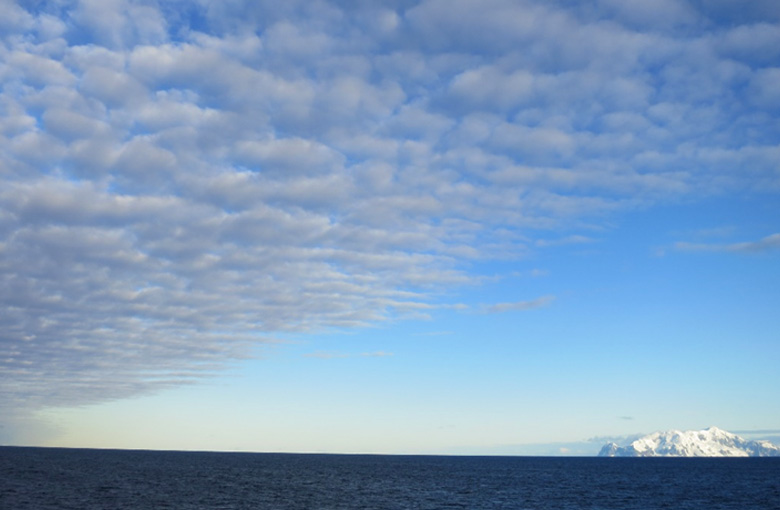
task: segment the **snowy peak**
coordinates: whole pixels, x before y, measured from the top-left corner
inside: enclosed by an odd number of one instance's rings
[[[614,443],[607,444],[600,451],[599,456],[618,457],[753,457],[780,456],[780,448],[767,441],[754,441],[745,439],[716,427],[711,427],[703,430],[683,431],[675,430],[650,434],[640,438],[625,446],[620,446]]]

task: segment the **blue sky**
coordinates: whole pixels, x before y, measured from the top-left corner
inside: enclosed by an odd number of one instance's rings
[[[594,454],[606,438],[715,425],[753,438],[779,435],[780,349],[780,5],[772,0],[489,1],[443,0],[373,2],[156,0],[1,1],[0,13],[0,444],[92,447],[405,453]]]

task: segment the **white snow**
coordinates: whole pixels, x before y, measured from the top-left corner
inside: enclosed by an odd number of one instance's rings
[[[614,443],[607,444],[602,449],[598,456],[633,456],[690,457],[737,457],[760,456],[780,456],[780,448],[767,441],[756,441],[746,440],[736,435],[713,426],[703,430],[681,431],[674,430],[663,432],[658,432],[644,436],[625,446],[619,446]]]

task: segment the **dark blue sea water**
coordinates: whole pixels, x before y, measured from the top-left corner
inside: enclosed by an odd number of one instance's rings
[[[418,456],[270,454],[60,449],[0,447],[0,510],[49,509],[371,509],[481,509],[780,509],[780,458],[712,459],[474,457]]]

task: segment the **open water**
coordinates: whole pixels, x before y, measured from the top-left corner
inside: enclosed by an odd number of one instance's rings
[[[63,510],[120,509],[223,509],[432,509],[640,509],[765,510],[780,509],[780,458],[735,458],[723,459],[477,457],[283,454],[64,449],[0,447],[0,510],[51,509]]]

